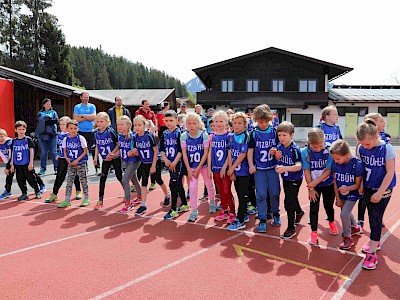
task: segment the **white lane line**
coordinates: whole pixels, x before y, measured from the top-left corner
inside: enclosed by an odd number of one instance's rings
[[[337,300],[342,299],[342,298],[356,279],[361,272],[362,270],[362,266],[363,260],[360,261],[360,262],[355,268],[349,276],[349,279],[346,280],[335,294],[331,299],[333,300]],[[400,218],[384,235],[381,239],[381,245],[385,244],[384,243],[393,233],[400,225]]]
[[[92,300],[98,300],[102,299],[119,292],[136,284],[140,282],[148,279],[162,272],[174,267],[202,254],[224,243],[234,239],[244,234],[243,231],[239,233],[218,242],[214,244],[200,250],[189,255],[179,259],[153,271],[146,274],[126,283],[101,294],[90,299]]]
[[[30,211],[18,214],[6,216],[0,217],[0,220],[16,217],[28,215],[39,213],[40,213],[53,210],[55,211],[56,210],[53,206],[53,208],[43,209],[44,210]]]

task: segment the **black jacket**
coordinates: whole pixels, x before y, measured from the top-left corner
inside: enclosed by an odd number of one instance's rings
[[[107,112],[109,116],[111,121],[111,125],[113,129],[117,132],[117,124],[115,108],[116,108],[115,106],[111,108]],[[131,120],[131,115],[128,109],[123,106],[122,107],[123,111],[123,115],[125,115],[129,117]]]

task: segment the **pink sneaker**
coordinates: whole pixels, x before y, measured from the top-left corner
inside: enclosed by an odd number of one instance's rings
[[[347,250],[351,248],[354,244],[353,239],[350,237],[345,237],[344,236],[343,241],[339,246],[339,249],[343,250]]]
[[[361,227],[357,225],[356,226],[352,226],[351,229],[351,236],[358,234],[359,234],[359,235],[363,233]]]
[[[318,245],[318,233],[317,231],[313,231],[310,233],[310,237],[307,242],[307,243],[311,245]]]
[[[120,213],[127,213],[133,209],[133,207],[134,209],[133,204],[126,204],[120,211]]]
[[[376,269],[376,266],[378,262],[378,258],[376,254],[371,253],[367,253],[362,265],[362,268],[368,270],[372,270]]]
[[[233,224],[235,219],[236,219],[236,215],[232,213],[231,214],[230,212],[229,217],[227,221],[227,225],[229,225]]]
[[[131,199],[131,204],[138,204],[142,202],[142,200],[141,196],[138,196],[138,197],[132,200]]]
[[[223,221],[229,219],[229,215],[225,212],[221,212],[218,216],[216,216],[214,220],[217,221]]]
[[[370,244],[369,242],[362,247],[362,252],[364,253],[368,253],[370,249]],[[379,242],[376,250],[378,251],[381,250],[380,242]]]
[[[331,235],[338,235],[338,227],[337,229],[336,223],[334,220],[333,222],[329,222],[330,232]]]

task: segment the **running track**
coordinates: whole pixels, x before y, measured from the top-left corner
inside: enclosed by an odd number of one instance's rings
[[[34,199],[19,204],[14,198],[0,202],[0,299],[101,299],[154,298],[199,299],[209,298],[234,299],[258,299],[266,297],[308,299],[399,299],[400,265],[400,228],[399,187],[396,188],[384,217],[383,246],[379,254],[378,268],[374,271],[361,270],[362,255],[361,248],[368,240],[369,229],[366,224],[367,234],[355,237],[356,245],[349,251],[340,251],[336,248],[341,240],[340,236],[331,236],[322,205],[319,217],[319,247],[306,244],[310,229],[307,220],[308,214],[296,228],[298,235],[290,241],[284,241],[278,237],[285,230],[287,223],[281,198],[282,228],[268,226],[266,234],[258,234],[255,230],[256,223],[253,215],[245,230],[237,232],[227,232],[225,223],[215,223],[208,211],[208,203],[202,203],[199,208],[199,218],[194,224],[186,222],[189,213],[185,213],[173,221],[164,221],[163,216],[168,209],[160,207],[164,196],[160,189],[149,192],[148,210],[144,216],[117,213],[122,207],[122,189],[118,182],[109,182],[106,187],[105,208],[100,211],[93,210],[98,192],[98,185],[90,185],[91,205],[85,208],[78,207],[80,201],[74,201],[71,207],[64,209],[57,209],[54,204],[43,204],[48,191],[41,200]],[[306,189],[303,184],[300,195],[301,206],[308,212],[309,208]],[[339,208],[335,209],[335,218],[339,221]],[[398,161],[395,168],[400,172],[400,166]]]

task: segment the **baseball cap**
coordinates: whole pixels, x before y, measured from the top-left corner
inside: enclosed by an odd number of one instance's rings
[[[186,102],[183,102],[179,105],[182,107],[186,107],[187,106]]]
[[[214,112],[214,109],[212,108],[210,108],[206,111],[209,112]]]

